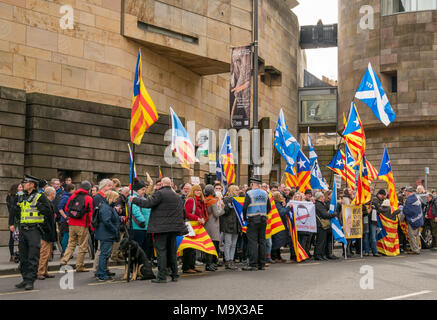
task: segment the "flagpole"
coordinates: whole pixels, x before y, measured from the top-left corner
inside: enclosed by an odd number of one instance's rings
[[[127,282],[130,282],[131,254],[131,250],[132,232],[132,208],[133,204],[131,201],[130,211],[128,217],[128,231],[127,229],[128,237],[128,265]],[[133,196],[134,175],[135,155],[135,145],[136,144],[132,143],[132,161],[130,173],[131,179],[131,196]]]
[[[171,178],[172,182],[174,181],[173,168],[173,161],[170,162],[171,166]],[[170,112],[169,119],[169,127],[172,128],[172,123],[171,114]],[[174,152],[172,149],[172,154],[174,157]]]

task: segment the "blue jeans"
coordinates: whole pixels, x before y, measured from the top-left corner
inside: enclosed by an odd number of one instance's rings
[[[98,266],[97,271],[97,277],[100,279],[105,279],[109,277],[107,273],[107,261],[109,258],[111,254],[113,243],[113,241],[100,241],[100,253]]]
[[[370,251],[370,247],[371,245],[372,253],[374,254],[378,253],[377,247],[376,244],[376,232],[377,226],[375,225],[370,224],[369,227],[369,232],[364,233],[363,236],[364,253],[369,253]]]

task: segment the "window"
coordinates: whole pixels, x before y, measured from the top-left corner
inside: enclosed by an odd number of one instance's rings
[[[382,14],[387,15],[405,12],[421,11],[426,10],[433,10],[437,9],[437,0],[382,0]]]

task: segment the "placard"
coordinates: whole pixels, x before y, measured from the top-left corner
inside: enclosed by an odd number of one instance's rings
[[[351,239],[362,238],[363,227],[362,222],[362,206],[343,205],[342,207],[343,227],[344,233],[346,239]]]
[[[316,218],[315,207],[314,203],[305,201],[291,201],[295,215],[296,227],[297,231],[304,231],[312,233],[317,233],[317,227]]]

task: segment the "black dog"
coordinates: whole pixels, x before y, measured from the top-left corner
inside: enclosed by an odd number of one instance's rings
[[[156,278],[152,270],[152,265],[146,255],[144,251],[138,244],[136,241],[130,240],[126,237],[121,240],[119,249],[125,259],[125,272],[122,280],[126,280],[128,275],[128,271],[129,243],[130,245],[131,265],[132,279],[130,280],[148,280]]]

